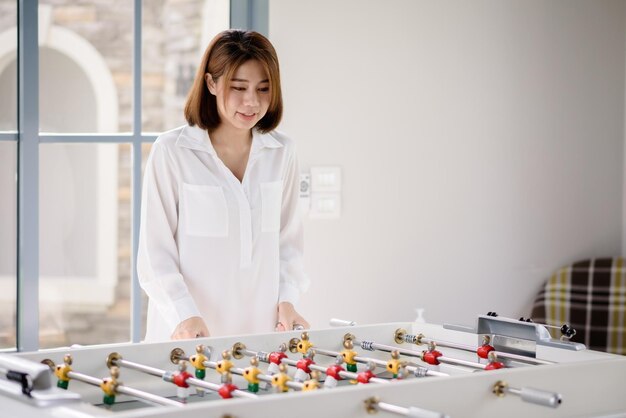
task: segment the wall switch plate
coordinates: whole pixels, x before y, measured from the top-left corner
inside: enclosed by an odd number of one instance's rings
[[[310,218],[319,219],[335,219],[340,217],[341,211],[341,197],[339,193],[313,193],[311,196],[311,202],[309,216]]]
[[[340,167],[320,166],[318,167],[311,167],[311,190],[313,193],[322,192],[337,192],[341,191],[341,171]]]

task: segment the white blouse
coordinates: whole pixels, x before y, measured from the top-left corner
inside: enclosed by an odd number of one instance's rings
[[[277,303],[285,301],[296,304],[300,294],[309,286],[303,267],[303,228],[298,209],[299,173],[294,142],[275,130],[265,135],[254,131],[249,158],[242,183],[223,163],[213,147],[206,131],[197,127],[185,126],[160,135],[153,146],[144,173],[138,258],[137,267],[140,284],[149,297],[146,341],[168,340],[179,322],[197,315],[204,319],[212,336],[268,332],[273,331],[277,317]]]

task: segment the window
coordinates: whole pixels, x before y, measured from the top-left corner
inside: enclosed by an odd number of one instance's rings
[[[15,66],[10,65],[16,60],[17,42],[17,0],[0,0],[0,91],[4,92],[0,96],[0,199],[3,203],[0,207],[0,295],[4,295],[3,302],[0,306],[0,349],[16,347],[16,310],[17,272],[16,268],[17,252],[17,186],[16,182],[17,170],[17,74]]]
[[[230,26],[231,0],[129,0],[98,1],[44,0],[19,3],[15,0],[0,0],[0,127],[0,195],[4,203],[0,209],[0,331],[0,348],[32,349],[73,344],[92,344],[139,340],[143,335],[142,318],[146,312],[133,270],[139,220],[140,186],[143,165],[157,133],[181,125],[185,98],[204,49],[214,34]],[[251,1],[233,0],[235,20],[248,19]],[[34,296],[22,290],[18,305],[16,295],[18,274],[21,288],[39,290]],[[18,85],[33,86],[39,82],[39,90],[21,95]],[[39,42],[28,34],[31,27],[39,27]],[[24,44],[18,45],[18,26],[24,28]],[[37,234],[25,231],[38,219]],[[18,160],[27,173],[17,177]],[[17,255],[18,239],[23,253]],[[18,55],[25,65],[17,66]],[[31,102],[40,105],[34,111]]]

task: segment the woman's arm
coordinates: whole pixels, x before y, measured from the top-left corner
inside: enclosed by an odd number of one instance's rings
[[[142,195],[142,205],[137,269],[140,284],[165,321],[162,325],[173,339],[194,337],[199,335],[209,334],[184,280],[179,267],[178,247],[175,238],[178,226],[179,177],[177,168],[167,148],[167,144],[162,144],[157,141],[154,145],[145,168]]]
[[[291,330],[294,325],[303,325],[306,329],[310,326],[304,318],[297,313],[294,307],[297,303],[300,295],[309,287],[309,281],[304,271],[303,258],[303,224],[298,205],[299,201],[299,169],[296,155],[294,150],[292,150],[285,177],[281,213],[281,222],[279,242],[280,248],[280,274],[277,330]]]

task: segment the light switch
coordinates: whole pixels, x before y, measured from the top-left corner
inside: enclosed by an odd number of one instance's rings
[[[341,171],[340,167],[321,166],[319,167],[311,167],[310,171],[311,177],[311,190],[313,193],[322,192],[337,192],[341,191]]]
[[[341,198],[339,193],[312,193],[310,210],[309,214],[310,218],[321,219],[330,219],[339,218],[341,213]]]

